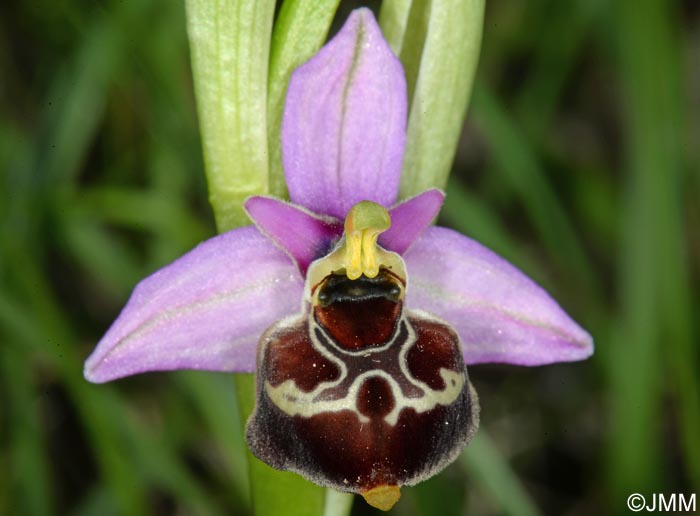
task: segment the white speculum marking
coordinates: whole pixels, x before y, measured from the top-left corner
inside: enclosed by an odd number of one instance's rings
[[[329,391],[341,385],[348,378],[348,369],[345,363],[318,340],[315,330],[320,329],[336,352],[348,355],[358,355],[335,345],[331,339],[310,316],[309,321],[309,334],[313,347],[326,358],[338,366],[340,373],[339,378],[331,382],[322,382],[309,392],[301,391],[294,380],[287,380],[276,387],[265,381],[265,390],[271,401],[281,410],[290,416],[300,416],[307,418],[324,413],[349,410],[355,413],[361,423],[367,423],[370,419],[358,410],[358,394],[364,381],[371,378],[382,378],[389,384],[394,401],[393,409],[383,418],[388,425],[395,426],[402,410],[412,408],[419,414],[433,409],[438,405],[449,405],[457,399],[464,387],[465,379],[462,373],[444,368],[439,371],[445,386],[443,390],[435,390],[413,376],[409,371],[406,358],[407,353],[416,342],[415,332],[407,319],[403,316],[400,323],[407,329],[407,338],[400,346],[398,361],[403,377],[423,394],[419,396],[409,396],[405,395],[398,382],[392,375],[380,368],[367,370],[357,376],[347,389],[347,393],[339,398],[324,399]],[[402,332],[397,331],[388,345],[366,350],[365,355],[369,361],[371,355],[385,350],[389,347],[397,344],[396,341]]]

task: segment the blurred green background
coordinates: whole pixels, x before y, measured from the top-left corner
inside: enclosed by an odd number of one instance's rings
[[[490,246],[540,282],[596,338],[596,355],[586,362],[528,369],[505,366],[475,366],[469,369],[482,403],[482,428],[475,443],[443,474],[405,493],[392,513],[410,515],[505,514],[627,514],[626,499],[630,493],[700,493],[700,288],[700,5],[697,1],[641,0],[490,0],[487,5],[482,54],[475,91],[440,221]],[[119,311],[137,281],[216,232],[207,200],[182,4],[166,0],[93,1],[61,0],[52,2],[12,2],[3,6],[0,18],[0,515],[250,514],[244,448],[230,375],[196,372],[142,375],[100,387],[82,379],[82,362]],[[362,500],[356,500],[352,514],[375,514]],[[344,1],[339,17],[357,4]]]

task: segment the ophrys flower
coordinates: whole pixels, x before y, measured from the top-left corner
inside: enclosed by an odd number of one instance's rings
[[[498,362],[531,365],[587,358],[592,352],[592,340],[540,287],[483,246],[448,229],[428,226],[439,210],[444,194],[434,189],[396,205],[405,136],[406,90],[402,67],[389,49],[368,9],[354,12],[341,32],[293,75],[288,92],[282,132],[283,162],[292,205],[266,196],[249,198],[245,206],[255,224],[212,238],[140,283],[119,317],[86,362],[85,375],[91,381],[102,382],[145,371],[183,369],[247,372],[258,370],[258,404],[247,434],[253,450],[271,465],[292,469],[319,483],[340,489],[377,495],[378,506],[397,495],[397,486],[414,483],[448,465],[475,430],[478,407],[463,364]]]

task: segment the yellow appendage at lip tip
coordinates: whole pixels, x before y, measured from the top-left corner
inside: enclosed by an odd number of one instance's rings
[[[367,277],[372,278],[376,277],[379,271],[379,260],[377,254],[377,237],[391,226],[390,216],[384,207],[371,201],[362,201],[351,208],[345,221],[346,276],[352,280],[359,278],[363,274]]]
[[[400,498],[400,488],[397,486],[392,486],[382,485],[361,493],[361,494],[368,504],[383,511],[388,511],[397,503]]]

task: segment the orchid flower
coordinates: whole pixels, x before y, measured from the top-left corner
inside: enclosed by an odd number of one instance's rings
[[[146,371],[192,369],[232,372],[257,372],[257,405],[246,432],[254,454],[276,468],[292,470],[319,484],[364,495],[372,504],[387,509],[398,499],[398,486],[417,483],[451,463],[474,433],[478,423],[478,402],[464,365],[493,362],[530,366],[585,359],[593,353],[592,339],[542,288],[484,246],[452,230],[431,226],[445,195],[435,188],[397,204],[397,195],[405,141],[407,101],[403,67],[387,45],[369,9],[355,10],[339,33],[290,79],[282,129],[283,162],[291,203],[270,197],[250,197],[244,205],[254,224],[214,237],[142,281],[84,366],[86,379],[99,383]]]

